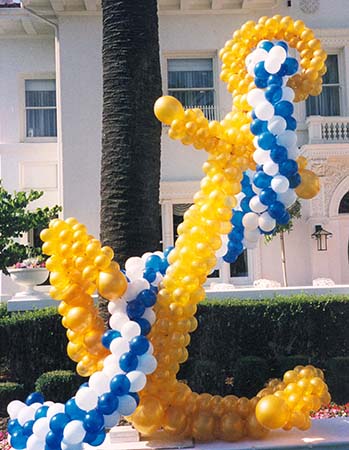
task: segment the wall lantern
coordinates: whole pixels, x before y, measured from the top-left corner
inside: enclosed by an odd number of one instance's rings
[[[322,225],[315,225],[315,232],[310,236],[314,239],[316,239],[317,243],[317,250],[320,251],[326,251],[327,249],[327,242],[328,238],[330,238],[334,235],[330,232],[329,232],[322,228]]]

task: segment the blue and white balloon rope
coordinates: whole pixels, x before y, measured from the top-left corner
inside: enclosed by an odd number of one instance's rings
[[[243,196],[239,196],[239,203],[233,210],[234,215],[232,219],[233,229],[228,236],[228,247],[223,259],[227,262],[231,263],[235,261],[245,248],[255,248],[261,234],[267,234],[272,233],[277,224],[288,224],[290,216],[287,210],[296,200],[297,196],[294,189],[299,185],[301,181],[296,160],[299,154],[296,131],[297,123],[293,116],[294,108],[293,102],[294,96],[294,91],[286,85],[288,78],[298,72],[298,63],[296,59],[288,55],[288,46],[286,42],[282,41],[274,43],[264,40],[259,43],[257,47],[246,59],[247,72],[253,76],[256,87],[247,94],[247,101],[253,108],[252,115],[251,132],[255,135],[254,144],[256,148],[253,157],[257,165],[256,172],[247,171],[241,183]],[[252,178],[252,183],[250,187],[247,178]]]
[[[130,258],[126,263],[126,274],[128,281],[128,287],[123,297],[108,304],[110,315],[110,330],[106,331],[102,339],[102,344],[112,352],[104,361],[103,370],[95,372],[90,378],[88,382],[81,385],[76,395],[64,404],[45,401],[41,393],[35,392],[29,395],[24,403],[17,400],[11,402],[7,407],[10,418],[8,428],[10,445],[17,450],[81,450],[84,443],[94,446],[102,444],[106,436],[105,428],[109,428],[119,423],[120,415],[127,416],[134,412],[139,402],[138,392],[142,390],[146,383],[146,375],[150,374],[157,368],[157,362],[153,354],[153,348],[146,336],[150,331],[156,317],[153,308],[156,302],[158,286],[168,266],[167,257],[172,248],[168,248],[165,252],[146,253],[142,258]]]

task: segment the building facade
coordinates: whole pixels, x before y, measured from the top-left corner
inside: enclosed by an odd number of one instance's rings
[[[8,190],[40,189],[45,191],[44,197],[38,201],[38,206],[62,204],[65,217],[76,216],[95,236],[99,235],[99,192],[101,145],[102,91],[102,24],[99,0],[24,0],[22,9],[0,5],[0,176]],[[322,190],[316,198],[303,204],[301,220],[296,220],[294,230],[285,237],[288,281],[290,285],[310,285],[314,279],[321,277],[331,278],[337,284],[349,284],[348,244],[349,240],[349,29],[349,3],[345,0],[203,0],[159,0],[160,53],[164,93],[176,96],[188,107],[199,105],[210,119],[221,119],[231,108],[231,97],[224,84],[219,80],[220,64],[218,53],[235,30],[248,20],[258,20],[259,16],[280,14],[303,20],[313,29],[328,53],[328,71],[324,79],[324,90],[320,97],[296,106],[299,140],[303,154],[309,158],[311,167],[321,178]],[[163,247],[174,244],[175,230],[199,185],[205,154],[168,138],[164,127],[162,140],[161,180],[160,197]],[[279,238],[266,245],[261,241],[257,249],[246,252],[234,266],[218,266],[211,281],[221,281],[241,285],[251,285],[255,280],[264,278],[283,282]],[[315,240],[311,238],[317,224],[333,234],[326,251],[318,251]],[[3,281],[2,293],[14,289],[7,281]]]

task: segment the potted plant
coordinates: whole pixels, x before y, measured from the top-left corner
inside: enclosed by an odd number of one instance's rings
[[[20,242],[26,233],[36,230],[40,230],[48,225],[49,221],[58,215],[61,208],[57,205],[52,207],[38,208],[34,210],[28,210],[28,205],[42,197],[43,191],[30,190],[29,192],[16,192],[11,194],[3,187],[0,179],[0,270],[6,275],[10,275],[15,282],[24,286],[25,290],[22,294],[26,296],[32,292],[34,286],[42,283],[48,278],[48,272],[45,268],[45,257],[42,253],[41,246],[35,246],[31,244]]]

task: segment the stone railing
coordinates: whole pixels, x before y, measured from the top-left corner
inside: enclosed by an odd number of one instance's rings
[[[342,117],[338,116],[330,117],[315,116],[311,116],[307,118],[306,123],[308,128],[309,138],[309,144],[320,143],[336,143],[349,142],[349,117]]]

